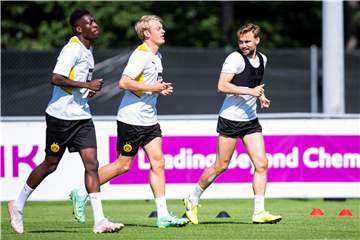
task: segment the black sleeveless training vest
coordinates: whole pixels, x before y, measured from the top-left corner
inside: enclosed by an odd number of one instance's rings
[[[263,58],[260,53],[257,52],[256,54],[260,60],[260,64],[258,68],[253,67],[250,63],[247,57],[242,54],[240,50],[236,50],[241,54],[245,62],[245,66],[244,70],[240,73],[239,74],[235,74],[231,82],[232,83],[238,86],[253,88],[261,84],[263,78],[264,70],[264,62]]]

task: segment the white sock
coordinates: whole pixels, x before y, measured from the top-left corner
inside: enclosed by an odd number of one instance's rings
[[[189,196],[189,200],[193,203],[198,204],[199,200],[201,196],[204,191],[199,185],[196,185],[195,189],[193,191]]]
[[[254,198],[254,214],[257,214],[265,210],[264,208],[264,204],[265,196],[261,195],[255,195]]]
[[[84,188],[80,188],[77,193],[78,197],[82,200],[84,200],[88,197],[88,193],[86,189]]]
[[[156,207],[157,211],[157,217],[160,218],[168,215],[169,214],[168,211],[165,197],[157,197],[159,198],[155,198]]]
[[[14,206],[22,212],[24,207],[25,203],[31,194],[34,190],[35,189],[30,188],[26,183],[20,192],[20,193],[18,197],[14,202]]]
[[[93,214],[94,221],[94,225],[95,225],[99,222],[105,218],[103,212],[102,204],[101,199],[101,193],[99,192],[95,192],[97,193],[91,193],[89,194],[89,198],[91,203]]]

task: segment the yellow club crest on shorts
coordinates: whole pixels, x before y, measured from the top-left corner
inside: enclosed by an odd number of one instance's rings
[[[123,150],[126,152],[130,152],[132,150],[132,146],[128,143],[127,143],[123,146]]]
[[[51,144],[50,148],[52,152],[56,153],[60,150],[60,146],[56,143],[55,142]]]

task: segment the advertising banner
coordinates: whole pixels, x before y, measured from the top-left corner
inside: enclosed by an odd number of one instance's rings
[[[332,136],[284,135],[282,136],[265,136],[266,154],[269,161],[268,182],[360,182],[360,136]],[[204,169],[210,166],[215,162],[217,138],[216,136],[165,136],[163,139],[163,149],[165,158],[166,178],[168,183],[196,183]],[[219,183],[251,182],[254,168],[248,155],[240,140],[239,140],[228,170],[215,181]],[[126,176],[113,179],[110,184],[142,184],[148,182],[148,172],[150,168],[150,163],[146,156],[145,152],[141,149],[134,160],[131,170]],[[112,136],[109,139],[109,157],[110,161],[116,160],[116,137]]]
[[[269,160],[268,173],[267,197],[288,197],[303,198],[326,197],[360,197],[360,127],[357,119],[287,119],[262,120],[267,159]],[[205,168],[210,166],[216,161],[216,147],[217,143],[216,120],[196,120],[178,119],[160,121],[163,134],[163,149],[165,161],[166,187],[166,198],[181,198],[187,195],[194,187]],[[45,138],[46,125],[44,120],[6,121],[1,123],[0,148],[0,201],[15,199],[32,170],[44,160]],[[253,198],[252,186],[253,166],[240,139],[239,139],[228,170],[218,177],[203,195],[203,198]],[[47,177],[31,196],[29,200],[65,200],[72,189],[84,186],[84,168],[79,154],[66,151],[56,171]],[[149,174],[150,164],[145,152],[140,149],[132,164],[130,171],[101,186],[103,199],[152,199],[153,195],[149,184]],[[98,149],[98,158],[100,167],[116,160],[116,120],[95,120]]]

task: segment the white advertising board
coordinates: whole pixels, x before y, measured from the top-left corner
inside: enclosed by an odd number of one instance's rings
[[[269,180],[266,197],[278,197],[303,198],[330,197],[338,198],[360,197],[360,128],[358,119],[265,119],[261,121],[265,138],[270,141],[267,145],[267,155],[269,159]],[[214,161],[216,137],[216,120],[168,120],[164,119],[160,121],[164,138],[164,150],[168,183],[166,187],[166,198],[182,198],[188,194],[196,184],[196,180],[203,169]],[[13,199],[17,196],[32,169],[43,161],[44,157],[46,123],[42,120],[34,121],[1,121],[0,177],[1,189],[1,201]],[[29,200],[66,200],[71,189],[83,186],[84,178],[84,169],[79,154],[66,152],[56,171],[45,179],[31,196]],[[101,189],[103,199],[153,199],[152,193],[147,181],[148,171],[146,167],[146,160],[142,159],[143,152],[140,152],[130,171],[116,180],[103,185]],[[240,145],[237,155],[232,161],[237,161],[227,175],[222,176],[204,193],[203,198],[249,198],[253,196],[251,185],[251,163],[247,166],[243,161],[249,161]],[[97,134],[98,156],[100,167],[113,160],[111,156],[116,150],[111,142],[116,138],[116,120],[94,120]],[[204,166],[197,167],[186,165],[184,161],[195,161],[195,156],[204,156]],[[314,178],[312,171],[321,172],[325,177]],[[176,140],[172,148],[168,148],[165,144]],[[199,138],[206,139],[202,143],[200,147]],[[336,177],[328,177],[328,173]],[[350,141],[350,145],[344,141]],[[183,178],[178,176],[188,176]]]

